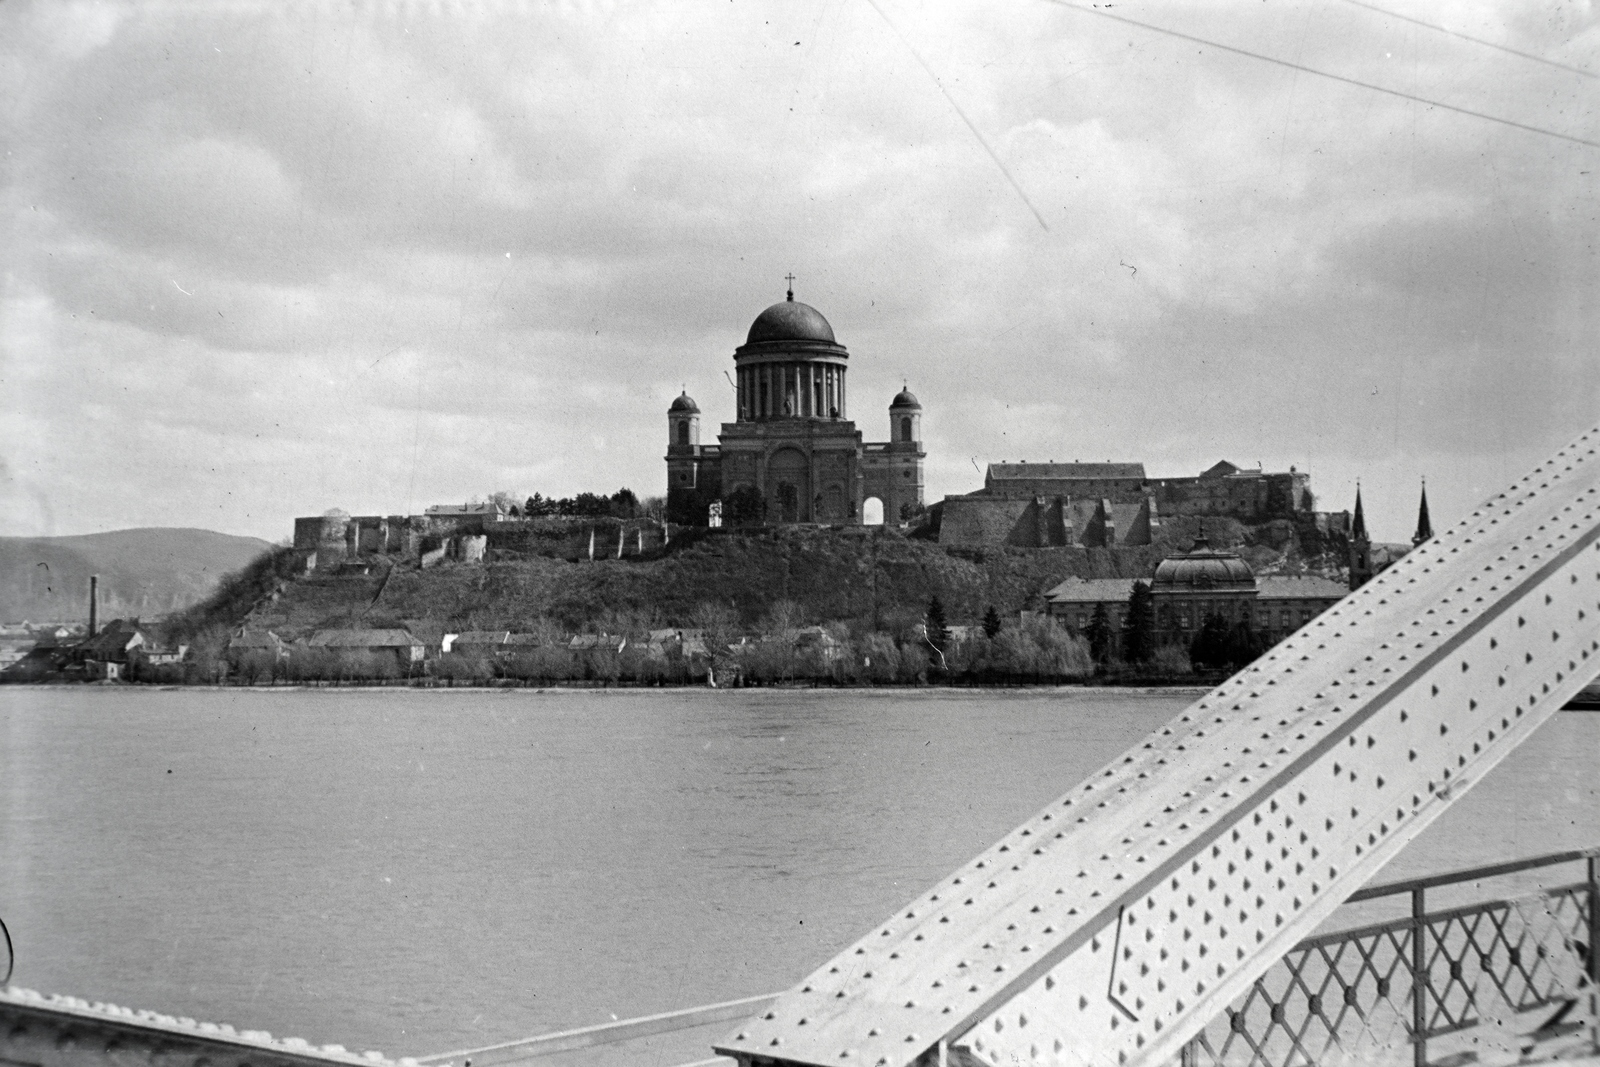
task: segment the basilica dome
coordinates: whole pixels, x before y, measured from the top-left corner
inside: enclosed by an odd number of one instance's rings
[[[669,413],[699,414],[700,410],[694,400],[684,391],[678,398],[674,399],[669,408]]]
[[[1255,587],[1255,576],[1247,563],[1236,554],[1210,548],[1205,539],[1201,537],[1190,552],[1166,558],[1157,566],[1152,583],[1154,589],[1178,587],[1224,589],[1246,589]]]
[[[891,410],[905,408],[921,410],[921,405],[913,393],[908,388],[904,388],[895,396],[890,405]]]
[[[774,304],[759,314],[750,327],[746,344],[754,344],[768,342],[807,341],[837,344],[830,324],[820,312],[806,304],[793,301],[792,296],[788,300]]]

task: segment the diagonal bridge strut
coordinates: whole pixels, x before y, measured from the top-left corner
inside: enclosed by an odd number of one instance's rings
[[[1600,431],[1587,433],[1454,527],[1414,551],[902,909],[715,1046],[744,1067],[803,1064],[819,1067],[931,1067],[935,1064],[1162,1064],[1189,1040],[1600,670]]]

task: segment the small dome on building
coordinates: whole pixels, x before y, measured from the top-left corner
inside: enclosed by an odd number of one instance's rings
[[[1165,558],[1156,568],[1152,584],[1155,589],[1176,587],[1224,589],[1231,588],[1254,588],[1256,579],[1249,565],[1235,553],[1212,549],[1202,536],[1189,552]]]
[[[793,301],[792,296],[788,299],[772,305],[756,317],[748,332],[747,344],[788,341],[812,341],[837,344],[830,324],[820,312],[806,304]]]
[[[700,410],[694,400],[684,391],[671,404],[669,408],[669,414],[699,414]]]
[[[890,405],[891,410],[898,409],[914,409],[920,411],[921,406],[917,398],[912,394],[908,388],[903,388],[894,398]]]

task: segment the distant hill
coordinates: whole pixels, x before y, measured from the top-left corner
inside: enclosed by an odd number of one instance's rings
[[[84,621],[88,614],[87,592],[89,575],[99,574],[100,620],[121,616],[158,616],[189,606],[210,593],[222,576],[241,568],[272,546],[263,540],[189,528],[142,528],[87,535],[37,538],[0,537],[0,621]]]

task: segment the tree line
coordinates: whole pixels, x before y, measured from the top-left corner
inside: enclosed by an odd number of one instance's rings
[[[514,518],[548,517],[552,516],[567,517],[632,519],[642,517],[661,517],[664,505],[660,498],[646,498],[642,501],[630,488],[624,487],[611,495],[583,492],[571,497],[547,498],[537,491],[520,502],[509,492],[502,491],[491,494],[489,499],[500,507],[502,511]]]

